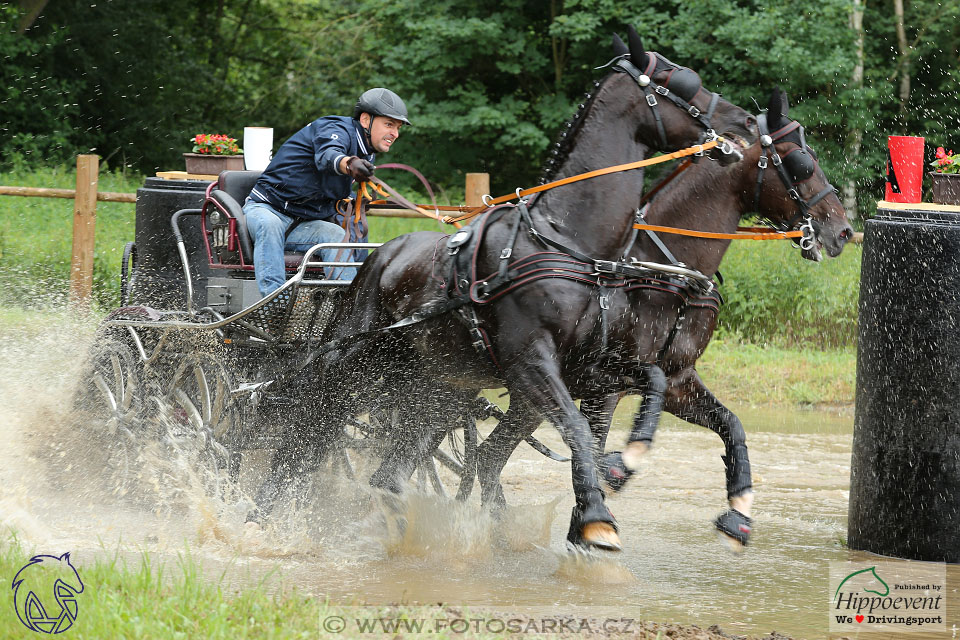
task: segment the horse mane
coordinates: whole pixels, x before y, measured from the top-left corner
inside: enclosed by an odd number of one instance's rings
[[[593,85],[594,91],[584,94],[585,101],[580,103],[577,110],[572,117],[568,119],[562,127],[559,135],[553,144],[549,155],[541,168],[541,176],[537,184],[541,185],[551,181],[558,170],[566,160],[573,145],[573,141],[576,137],[583,122],[583,116],[592,106],[602,82],[594,80]]]

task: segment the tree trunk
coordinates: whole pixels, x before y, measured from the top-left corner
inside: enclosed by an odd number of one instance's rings
[[[865,39],[863,27],[863,17],[865,9],[866,0],[853,0],[850,18],[850,25],[856,41],[856,61],[851,79],[851,84],[854,89],[862,89],[864,72],[864,45]],[[852,178],[845,182],[843,189],[843,204],[849,219],[856,219],[858,215],[856,184],[856,180]],[[850,130],[847,140],[847,158],[858,158],[861,150],[863,131],[857,126]]]
[[[911,87],[910,68],[910,54],[906,37],[904,22],[904,7],[903,0],[894,0],[894,8],[895,14],[898,45],[901,57],[899,91],[900,107],[901,112],[905,112],[910,94]]]
[[[24,12],[19,21],[17,32],[20,35],[24,34],[27,29],[30,28],[47,4],[48,0],[18,0],[18,5]]]
[[[566,50],[567,42],[565,38],[559,38],[553,35],[551,38],[551,44],[554,67],[554,81],[556,90],[560,92],[563,70],[565,64]],[[556,17],[563,12],[563,0],[551,0],[550,6],[551,12],[551,24]]]

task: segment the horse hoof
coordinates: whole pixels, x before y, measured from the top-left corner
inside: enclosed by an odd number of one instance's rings
[[[716,528],[733,551],[737,553],[742,553],[748,543],[752,530],[752,519],[733,508],[719,515],[715,522]]]
[[[615,451],[606,454],[601,457],[598,462],[598,466],[601,472],[603,479],[612,491],[617,492],[621,490],[625,485],[634,472],[625,466],[621,452]]]
[[[587,546],[607,551],[611,551],[618,552],[622,550],[621,542],[615,527],[611,524],[606,522],[592,522],[587,524],[582,528],[581,535],[582,543]]]

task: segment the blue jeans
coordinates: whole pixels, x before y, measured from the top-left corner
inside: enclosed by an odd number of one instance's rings
[[[247,201],[243,208],[249,232],[254,244],[254,264],[256,281],[261,295],[265,296],[283,285],[286,279],[284,250],[304,252],[318,243],[343,242],[344,230],[339,225],[323,220],[303,220],[285,239],[285,232],[296,220],[263,203]],[[356,276],[356,267],[342,268],[326,268],[330,279],[351,280]],[[320,258],[324,261],[336,261],[339,249],[325,249],[320,251]],[[344,251],[340,261],[346,261],[350,252]]]

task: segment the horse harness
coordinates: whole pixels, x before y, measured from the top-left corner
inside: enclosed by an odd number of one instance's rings
[[[513,218],[506,246],[501,249],[497,272],[485,278],[477,277],[476,262],[486,229],[514,206],[504,205],[491,208],[480,218],[448,238],[446,249],[451,259],[446,279],[448,301],[429,312],[431,317],[453,309],[470,333],[474,349],[485,353],[498,370],[500,369],[491,342],[476,313],[474,306],[488,304],[526,284],[546,278],[561,278],[597,287],[600,310],[601,351],[607,350],[608,332],[609,289],[621,289],[628,291],[647,289],[670,293],[682,299],[682,307],[706,307],[718,312],[722,299],[712,279],[679,263],[652,231],[646,231],[672,264],[668,265],[627,260],[627,255],[638,237],[636,229],[618,261],[595,259],[537,232],[527,208],[536,194],[529,200],[520,197],[516,206],[520,215]],[[647,52],[647,64],[642,70],[625,55],[619,55],[603,66],[630,76],[640,88],[653,113],[662,149],[669,146],[658,104],[658,97],[669,100],[695,120],[704,129],[699,143],[718,141],[719,137],[712,128],[711,121],[721,96],[713,91],[706,113],[690,103],[702,88],[699,76],[692,70],[678,66],[656,53]],[[516,241],[522,226],[545,249],[511,262]],[[672,70],[662,86],[652,80],[652,76],[667,67]],[[669,347],[683,318],[682,309],[661,353]],[[721,151],[728,154],[737,152],[728,142],[722,141]],[[647,206],[634,212],[639,224]],[[675,84],[673,92],[667,87],[671,82]]]
[[[811,248],[819,231],[819,223],[812,218],[809,210],[826,196],[837,192],[836,188],[828,183],[826,187],[808,200],[802,199],[795,185],[813,176],[817,162],[815,153],[807,146],[803,127],[797,121],[793,121],[775,131],[770,133],[766,114],[762,114],[757,117],[762,153],[759,159],[753,210],[759,211],[762,184],[765,170],[772,163],[789,196],[797,204],[798,212],[789,222],[778,224],[770,223],[780,231],[788,231],[799,225],[798,229],[804,233],[799,241],[801,249],[807,250]],[[774,144],[782,139],[795,143],[798,148],[790,151],[782,157],[776,151]]]
[[[630,58],[629,54],[616,57],[598,70],[609,66],[615,71],[625,73],[633,79],[644,93],[645,101],[652,111],[657,129],[661,149],[667,149],[669,145],[659,108],[658,97],[669,100],[693,118],[704,130],[698,142],[717,140],[718,136],[712,127],[711,121],[721,96],[719,93],[709,92],[711,97],[706,112],[702,111],[690,102],[703,88],[698,74],[692,70],[675,64],[655,52],[646,52],[648,62],[642,71]],[[665,83],[661,85],[653,81],[652,77],[660,70],[671,69]],[[725,154],[737,153],[729,143],[725,141],[721,145],[721,149]],[[672,82],[674,86],[672,92],[668,87]],[[698,152],[696,156],[702,156],[704,152]]]
[[[611,290],[633,291],[648,290],[673,294],[681,300],[681,311],[662,352],[668,348],[681,321],[685,307],[698,307],[719,310],[722,299],[712,279],[677,262],[664,246],[671,265],[634,261],[627,262],[626,256],[636,239],[635,233],[621,259],[613,261],[595,259],[540,233],[534,225],[529,213],[529,201],[522,199],[515,205],[504,205],[491,209],[468,226],[448,237],[445,247],[450,260],[444,278],[448,302],[442,305],[443,312],[454,309],[458,318],[470,332],[474,349],[485,354],[499,371],[500,367],[490,340],[475,311],[475,306],[489,304],[527,284],[549,278],[558,278],[596,287],[600,313],[600,351],[606,351],[609,331],[609,297]],[[477,270],[477,261],[488,227],[515,209],[519,212],[511,221],[506,245],[500,251],[497,271],[485,277],[480,277]],[[522,228],[544,249],[513,260],[513,252]]]

